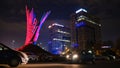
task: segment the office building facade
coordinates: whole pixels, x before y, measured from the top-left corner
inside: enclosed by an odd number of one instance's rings
[[[49,40],[49,51],[54,54],[61,54],[63,51],[64,53],[64,51],[66,47],[69,48],[71,44],[71,37],[70,28],[66,27],[63,25],[57,23],[53,23],[53,24],[48,26],[50,35],[49,38],[50,42]]]
[[[94,16],[89,14],[85,9],[80,9],[76,11],[77,12],[73,14],[72,17],[72,23],[71,27],[72,31],[72,42],[73,46],[76,44],[79,46],[75,47],[75,50],[81,51],[80,50],[96,49],[96,50],[100,48],[101,44],[101,25],[98,18]]]

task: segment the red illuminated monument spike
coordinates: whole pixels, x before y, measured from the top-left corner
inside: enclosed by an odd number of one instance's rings
[[[40,30],[42,26],[42,25],[50,13],[50,11],[46,12],[42,17],[39,23],[38,20],[37,20],[33,10],[33,7],[31,11],[27,8],[27,5],[26,8],[26,14],[27,22],[27,26],[26,37],[25,44],[18,50],[22,50],[22,49],[30,44],[36,43],[39,35]]]
[[[35,17],[34,18],[34,14],[33,7],[31,11],[27,8],[27,5],[26,7],[26,13],[27,23],[27,27],[26,38],[25,45],[27,45],[33,42],[31,40],[35,32],[37,26],[35,25],[37,25],[37,21]]]

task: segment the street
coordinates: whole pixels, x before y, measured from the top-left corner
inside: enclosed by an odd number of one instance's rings
[[[37,64],[39,63],[35,64],[32,64],[20,65],[17,67],[15,68],[120,68],[120,62],[106,62],[100,61],[95,64],[89,64],[91,63],[83,64],[69,64],[55,63],[45,63]],[[7,65],[4,65],[0,64],[0,68],[11,68]]]

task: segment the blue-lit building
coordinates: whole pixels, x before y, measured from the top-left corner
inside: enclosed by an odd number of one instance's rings
[[[99,49],[101,44],[101,25],[98,18],[94,16],[89,14],[87,11],[87,10],[80,8],[82,9],[77,10],[72,16],[72,23],[71,27],[72,29],[72,43],[74,47],[75,45],[74,49],[80,51],[80,50],[91,49]]]
[[[63,25],[56,23],[54,23],[48,26],[49,30],[49,35],[50,33],[49,40],[50,40],[49,43],[49,47],[48,47],[50,52],[54,54],[60,54],[64,51],[67,46],[68,49],[71,45],[71,37],[70,28],[66,27]]]

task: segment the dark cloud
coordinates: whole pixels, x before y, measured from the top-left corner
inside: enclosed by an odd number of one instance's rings
[[[3,20],[0,19],[0,42],[2,42],[11,47],[12,43],[11,45],[12,41],[12,40],[16,40],[16,44],[17,42],[16,47],[18,47],[24,44],[25,37],[26,31],[26,23],[24,22],[7,22]]]
[[[1,12],[0,10],[1,14],[2,12],[1,17],[9,17],[13,16],[16,17],[20,17],[22,18],[25,14],[24,10],[25,12],[25,7],[26,3],[29,7],[33,7],[35,10],[35,12],[39,15],[40,15],[44,12],[50,10],[54,13],[51,13],[54,15],[51,17],[57,18],[55,17],[59,18],[63,17],[64,18],[69,18],[69,15],[74,12],[76,12],[74,11],[82,7],[87,9],[90,13],[94,14],[99,15],[103,14],[103,16],[105,15],[107,17],[111,16],[115,15],[113,16],[118,16],[117,12],[119,12],[120,10],[119,11],[120,4],[120,0],[51,0],[53,1],[49,0],[2,0],[1,5]],[[115,12],[116,10],[116,14]]]

